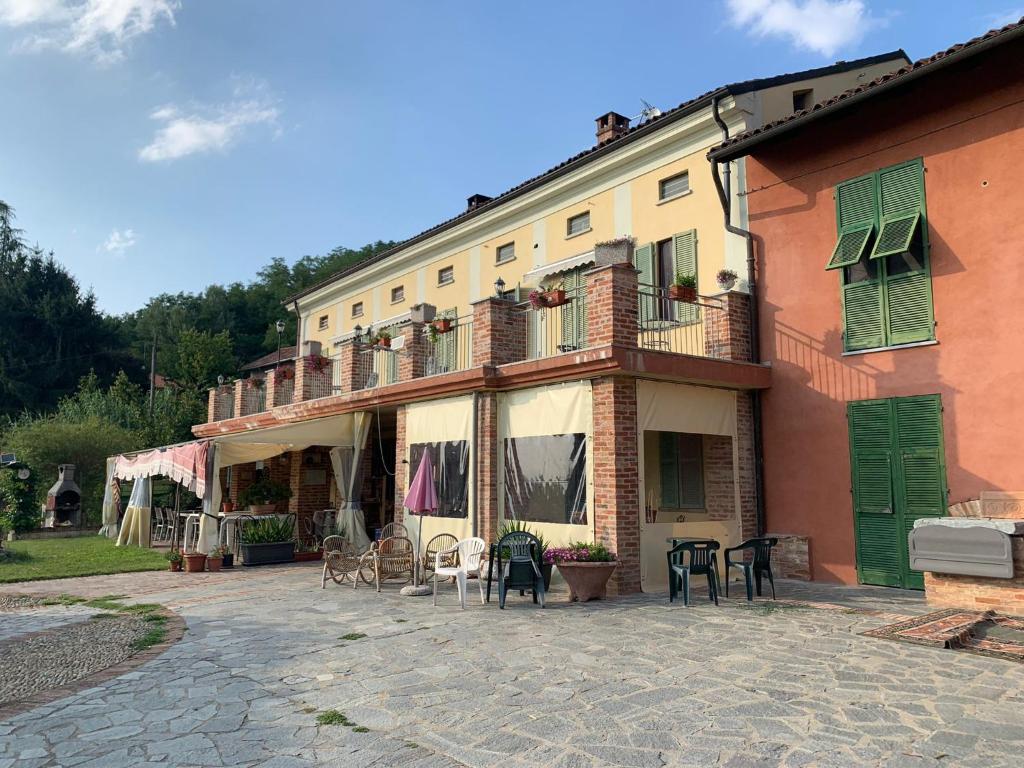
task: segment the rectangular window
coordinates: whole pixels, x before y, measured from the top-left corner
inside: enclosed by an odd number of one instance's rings
[[[705,505],[703,473],[703,440],[701,435],[688,433],[658,432],[659,442],[661,501],[663,507],[678,509],[703,509]]]
[[[793,112],[798,112],[809,108],[814,104],[813,93],[813,89],[804,89],[800,90],[795,90],[792,95]]]
[[[391,289],[390,300],[392,304],[399,303],[404,301],[404,286],[396,286]]]
[[[449,284],[454,282],[454,267],[450,266],[439,269],[438,274],[438,285],[444,285]]]
[[[659,200],[663,201],[683,194],[689,191],[689,184],[688,171],[675,176],[659,181]]]
[[[353,304],[351,310],[351,316],[355,318],[363,316],[363,302],[357,302]]]
[[[591,229],[590,220],[590,213],[589,211],[570,217],[567,221],[567,236],[570,237],[587,231]]]
[[[505,482],[505,518],[530,522],[586,525],[587,519],[586,436],[582,433],[512,438],[505,438],[504,478]]]
[[[424,453],[429,452],[434,471],[434,482],[438,497],[439,508],[435,515],[442,517],[455,518],[467,518],[468,512],[469,443],[465,441],[446,441],[440,442],[411,444],[409,450],[410,462],[409,466],[410,482],[418,469]]]
[[[329,315],[324,315],[319,317],[318,324],[318,330],[326,330],[329,325]]]
[[[515,257],[515,244],[512,242],[498,247],[496,253],[496,263],[501,264],[513,260]]]
[[[826,268],[840,270],[844,320],[844,348],[848,352],[933,340],[934,326],[927,231],[923,161],[917,159],[843,182],[836,187],[837,241]]]

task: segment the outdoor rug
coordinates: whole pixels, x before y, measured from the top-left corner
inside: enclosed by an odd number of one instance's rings
[[[953,608],[942,610],[911,618],[863,632],[864,636],[881,638],[940,648],[965,651],[1024,663],[1024,618],[1002,616],[990,611],[981,612]]]

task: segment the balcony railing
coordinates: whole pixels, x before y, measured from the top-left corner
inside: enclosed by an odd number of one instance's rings
[[[713,299],[698,297],[696,302],[682,302],[669,298],[667,289],[651,286],[639,286],[638,335],[637,343],[640,348],[671,353],[704,357],[717,357],[716,347],[711,338],[711,327],[715,318],[713,313],[723,313],[723,308]]]
[[[252,377],[243,382],[242,401],[242,413],[239,415],[248,415],[262,412],[266,410],[266,379],[262,377]]]
[[[274,405],[276,406],[292,404],[294,397],[294,378],[287,378],[279,377],[275,382],[275,386]]]
[[[452,319],[450,329],[444,333],[432,331],[430,325],[426,329],[426,352],[424,360],[424,376],[432,376],[466,370],[473,366],[473,325],[471,316]]]
[[[575,288],[566,290],[566,303],[559,306],[538,308],[528,303],[521,305],[521,309],[526,315],[526,359],[540,359],[560,354],[578,351],[587,347],[588,314],[585,286]]]
[[[398,379],[399,355],[403,353],[397,349],[372,347],[358,352],[355,357],[355,371],[353,379],[353,390],[357,391],[395,383]]]
[[[234,407],[235,403],[234,392],[234,388],[228,384],[229,389],[222,387],[218,388],[215,395],[216,401],[216,411],[220,416],[221,419],[229,419],[234,417]]]

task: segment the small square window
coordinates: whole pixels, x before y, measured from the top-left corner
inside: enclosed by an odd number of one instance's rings
[[[672,198],[685,193],[689,191],[689,183],[688,172],[685,172],[659,181],[659,200],[664,200]]]
[[[319,317],[318,324],[318,330],[326,330],[329,325],[329,315],[324,315]]]
[[[793,110],[796,112],[810,108],[814,103],[813,96],[813,89],[804,89],[794,91],[792,95]]]
[[[353,317],[359,317],[363,316],[363,311],[364,311],[362,302],[357,302],[352,304],[351,315]]]
[[[404,286],[400,285],[392,288],[390,296],[391,296],[390,300],[392,304],[399,303],[404,301]]]
[[[454,267],[450,266],[439,269],[438,274],[438,285],[444,285],[449,284],[454,282]]]
[[[513,260],[515,257],[515,244],[512,242],[498,247],[496,253],[496,263],[499,264]]]
[[[589,211],[570,217],[567,221],[567,236],[573,236],[587,231],[591,228],[590,221],[590,213]]]

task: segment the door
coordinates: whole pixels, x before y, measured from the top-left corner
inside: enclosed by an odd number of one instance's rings
[[[947,497],[941,419],[941,399],[937,394],[911,397],[853,402],[848,404],[848,420],[851,448],[852,487],[858,575],[860,583],[923,589],[923,574],[909,569],[908,537],[916,518],[944,516]]]

